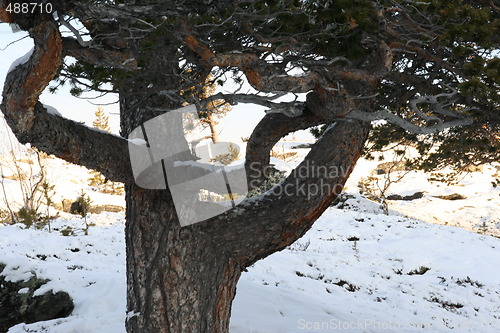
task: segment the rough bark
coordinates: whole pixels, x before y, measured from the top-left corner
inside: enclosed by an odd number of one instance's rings
[[[138,188],[134,185],[129,185],[126,190],[127,194],[127,218],[126,237],[127,247],[128,311],[127,332],[228,332],[231,304],[236,292],[236,284],[241,273],[241,267],[230,255],[223,243],[217,243],[215,237],[208,233],[181,227],[176,218],[175,210],[168,191],[149,191]]]
[[[201,230],[186,228],[181,228],[170,192],[166,190],[144,190],[129,182],[126,187],[126,203],[127,287],[127,303],[128,319],[126,324],[127,332],[163,332],[167,333],[192,332],[228,332],[231,304],[236,292],[236,284],[241,273],[241,267],[231,255],[229,250],[213,230],[206,228]],[[120,100],[122,112],[122,134],[126,135],[137,126],[153,116],[148,110],[156,109],[160,106],[173,109],[175,104],[160,96],[145,96],[139,82],[130,89],[123,89],[120,94]],[[171,80],[163,82],[165,89],[173,88],[176,82]],[[162,66],[169,66],[167,56]],[[173,72],[176,67],[169,67]]]

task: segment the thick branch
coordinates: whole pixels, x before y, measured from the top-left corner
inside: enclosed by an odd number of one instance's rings
[[[372,113],[364,112],[357,110],[353,110],[345,115],[346,118],[355,119],[366,121],[385,120],[398,126],[410,132],[417,134],[433,134],[448,128],[471,125],[474,119],[466,117],[449,121],[444,121],[437,124],[424,127],[418,126],[403,118],[386,110],[382,110]]]
[[[217,233],[228,247],[234,249],[232,255],[244,268],[257,260],[286,247],[302,236],[340,193],[356,162],[360,155],[369,131],[370,125],[365,122],[345,120],[332,125],[323,136],[313,147],[302,163],[294,170],[286,180],[261,196],[248,199],[227,214],[215,218],[204,223],[194,224],[192,228],[209,228]]]
[[[223,100],[232,105],[236,105],[239,103],[255,104],[267,107],[266,113],[281,113],[291,117],[295,117],[301,115],[305,107],[305,102],[299,102],[295,101],[289,102],[272,102],[272,100],[284,96],[284,94],[277,94],[273,96],[265,96],[254,94],[230,94],[218,93],[202,100],[200,103],[202,107],[206,107],[207,104],[219,100]]]
[[[183,39],[185,44],[190,50],[194,52],[207,64],[213,67],[236,67],[243,71],[249,82],[256,90],[266,92],[285,91],[299,93],[305,93],[313,89],[321,81],[318,75],[314,73],[308,73],[301,76],[289,76],[283,69],[279,69],[269,64],[265,60],[261,60],[256,54],[250,53],[233,53],[217,55],[212,52],[209,47],[200,42],[195,36],[186,32]]]
[[[128,158],[126,141],[116,136],[93,130],[85,126],[61,117],[48,113],[46,108],[38,101],[39,96],[48,84],[55,76],[62,62],[62,42],[57,25],[48,15],[37,25],[30,29],[29,33],[34,40],[34,50],[28,61],[19,65],[8,74],[5,82],[1,107],[7,122],[21,143],[30,143],[49,154],[53,154],[70,162],[82,165],[100,171],[111,180],[120,181],[126,181],[132,179],[130,165]]]
[[[76,39],[70,38],[62,38],[63,46],[63,52],[64,56],[71,56],[79,60],[84,61],[99,67],[112,67],[127,70],[137,70],[137,62],[132,53],[121,51],[113,51],[90,47],[83,47]]]
[[[52,154],[69,162],[80,165],[99,171],[108,179],[112,181],[125,182],[131,182],[134,180],[130,163],[128,148],[128,142],[123,138],[90,128],[77,122],[71,120],[47,113],[45,108],[38,102],[35,108],[36,114],[33,126],[29,132],[20,133],[16,133],[18,140],[22,143],[30,143],[34,146],[47,153]]]

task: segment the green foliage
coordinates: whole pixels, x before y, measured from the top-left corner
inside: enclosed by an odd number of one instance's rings
[[[54,203],[52,199],[54,194],[55,194],[55,185],[52,185],[45,180],[41,185],[41,191],[45,200],[45,205],[46,203],[47,207],[51,206]]]
[[[92,201],[84,191],[83,188],[76,200],[76,202],[78,202],[81,208],[81,213],[80,213],[82,217],[86,217],[87,214],[92,204]]]
[[[323,134],[328,126],[326,125],[322,125],[320,126],[316,126],[309,129],[310,133],[317,139],[319,139]]]
[[[201,56],[181,41],[184,24],[197,40],[209,47],[214,54],[249,54],[273,64],[269,66],[258,64],[262,73],[269,69],[271,77],[283,75],[290,68],[320,76],[322,89],[359,85],[363,86],[366,82],[344,80],[336,71],[347,71],[372,74],[379,85],[374,94],[378,95],[371,105],[371,111],[387,110],[416,125],[424,125],[411,108],[410,101],[425,95],[456,92],[457,97],[444,108],[450,111],[463,110],[462,114],[473,117],[474,124],[462,129],[451,129],[428,135],[415,135],[392,124],[378,123],[370,134],[370,147],[365,150],[367,154],[401,144],[414,146],[423,158],[414,161],[414,167],[429,170],[449,165],[459,169],[466,165],[498,160],[500,87],[500,60],[498,56],[500,29],[500,15],[497,7],[491,1],[453,0],[425,0],[417,1],[395,0],[257,0],[225,2],[223,7],[211,2],[215,9],[206,12],[200,2],[186,15],[162,17],[146,16],[132,24],[128,18],[115,25],[103,21],[105,38],[96,33],[94,46],[119,50],[133,43],[140,69],[135,73],[104,67],[99,67],[80,61],[65,66],[60,77],[60,85],[70,81],[74,95],[90,89],[101,90],[110,82],[113,91],[128,84],[131,78],[139,91],[153,84],[152,95],[167,81],[179,83],[179,88],[157,105],[171,105],[173,100],[191,103],[202,95],[208,80],[213,86],[225,82],[228,73],[236,83],[242,83],[242,65],[236,64],[222,68],[214,68],[200,60]],[[383,72],[371,73],[372,63],[380,60],[379,54],[384,43],[392,52],[392,77]],[[164,73],[158,70],[166,57],[177,65],[178,73]],[[228,105],[218,100],[208,112],[200,112],[201,118],[208,121],[211,115]],[[124,31],[148,31],[139,36],[114,39],[113,34],[120,35]],[[429,105],[420,105],[418,109],[428,116],[434,115]],[[94,174],[90,181],[100,186],[107,181]],[[316,137],[320,136],[326,127],[319,126],[310,130]],[[332,62],[336,63],[328,68],[323,65]],[[443,121],[449,121],[451,117],[444,116]],[[186,1],[180,7],[190,6]],[[403,79],[394,79],[399,74]]]
[[[82,189],[76,201],[79,205],[80,211],[80,215],[84,218],[85,224],[84,231],[85,235],[88,235],[89,225],[87,221],[87,213],[89,212],[92,202],[92,201]]]
[[[28,228],[32,226],[37,222],[38,222],[41,217],[40,212],[39,214],[36,210],[23,207],[16,213],[18,221],[19,222],[23,224]]]
[[[64,229],[60,230],[60,233],[64,236],[74,236],[76,235],[73,228],[69,226],[68,226]]]
[[[251,13],[257,13],[257,18],[245,23],[262,36],[269,36],[274,34],[284,36],[292,36],[298,45],[302,45],[311,52],[327,56],[343,56],[350,59],[356,59],[365,55],[367,51],[361,42],[363,31],[372,32],[376,30],[378,22],[372,1],[361,0],[316,1],[312,0],[298,1],[294,0],[280,1],[264,1],[244,2],[240,5],[242,10]]]
[[[76,97],[80,97],[84,92],[95,91],[111,92],[114,88],[109,89],[105,84],[111,84],[111,85],[119,80],[123,80],[126,76],[126,72],[120,69],[105,67],[98,67],[80,60],[70,64],[64,64],[62,74],[56,79],[56,85],[50,87],[49,90],[51,93],[55,93],[59,87],[63,86],[69,83],[70,87],[70,93]]]

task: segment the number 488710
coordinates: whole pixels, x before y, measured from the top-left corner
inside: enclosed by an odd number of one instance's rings
[[[52,13],[53,11],[53,7],[51,3],[39,4],[41,3],[9,3],[6,9],[7,12],[17,14],[40,13]]]

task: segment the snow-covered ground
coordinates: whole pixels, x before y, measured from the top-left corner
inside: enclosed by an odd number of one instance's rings
[[[453,187],[438,183],[429,183],[425,174],[412,172],[387,192],[403,195],[425,190],[424,198],[411,201],[390,201],[390,216],[384,215],[378,204],[359,195],[357,185],[361,177],[367,177],[378,163],[361,159],[346,187],[347,201],[326,211],[305,236],[288,248],[256,263],[243,274],[238,287],[231,320],[231,333],[354,332],[458,332],[491,333],[500,331],[500,238],[482,234],[478,224],[487,223],[490,235],[498,231],[500,222],[499,201],[500,189],[491,185],[492,176],[497,170],[492,166],[469,175]],[[124,234],[124,215],[119,213],[89,214],[88,222],[91,226],[87,236],[83,231],[85,223],[81,218],[66,213],[52,223],[52,233],[45,230],[26,229],[19,225],[0,225],[0,262],[7,264],[2,274],[11,280],[23,279],[33,273],[51,280],[39,290],[39,294],[49,290],[68,292],[75,301],[75,309],[69,318],[13,326],[8,332],[124,333],[126,293]],[[58,192],[58,200],[65,198],[74,199],[83,188],[95,203],[123,205],[123,197],[100,194],[87,186],[88,173],[86,169],[50,159]],[[433,196],[452,193],[464,194],[467,199],[452,201],[440,199]],[[70,226],[73,234],[64,237],[60,231]],[[14,180],[6,184],[13,191],[17,186]]]
[[[497,332],[500,328],[500,269],[498,262],[500,239],[470,232],[457,227],[441,226],[399,216],[385,216],[371,202],[359,197],[347,201],[349,208],[342,210],[330,208],[303,238],[287,249],[258,262],[242,276],[233,308],[231,332],[324,332],[329,331],[352,332]],[[63,236],[57,232],[26,230],[17,225],[0,227],[0,244],[1,261],[8,264],[2,274],[13,280],[21,279],[35,272],[38,276],[52,280],[39,292],[64,290],[72,296],[75,302],[75,309],[71,317],[26,325],[22,323],[12,328],[8,332],[124,332],[126,283],[123,233],[124,225],[123,216],[112,213],[104,213],[89,216],[89,223],[93,224],[87,236],[80,231],[84,224],[82,219],[56,220],[51,227],[61,230],[71,225],[77,231],[75,236]]]

